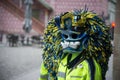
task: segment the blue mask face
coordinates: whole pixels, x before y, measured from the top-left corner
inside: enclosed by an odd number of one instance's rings
[[[80,16],[78,14],[77,16],[71,15],[73,16],[69,16],[63,19],[62,20],[63,23],[62,24],[59,28],[60,32],[61,32],[62,40],[61,44],[63,48],[63,52],[72,53],[76,53],[76,52],[80,53],[87,47],[87,43],[88,37],[86,32],[87,28],[85,25],[84,23],[84,25],[80,25],[78,21],[80,20]],[[74,24],[76,25],[73,25]]]

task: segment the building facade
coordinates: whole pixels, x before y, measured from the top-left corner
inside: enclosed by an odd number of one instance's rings
[[[73,10],[78,9],[78,10],[82,8],[84,9],[85,8],[85,4],[89,10],[92,11],[93,11],[100,15],[104,13],[104,16],[107,17],[108,15],[108,0],[44,0],[47,2],[52,6],[53,10],[54,10],[52,15],[57,15],[61,13]]]
[[[32,11],[33,9],[32,20],[32,31],[31,29],[30,33],[26,33],[23,29],[23,25],[25,17],[25,6],[24,1],[26,0],[1,0],[0,3],[0,42],[5,43],[6,43],[7,39],[6,41],[7,38],[6,37],[10,35],[18,35],[19,37],[23,36],[27,38],[27,37],[31,37],[33,35],[38,35],[38,36],[43,34],[44,27],[46,22],[47,22],[47,18],[49,14],[52,10],[52,9],[48,4],[43,1],[39,0],[33,0]]]

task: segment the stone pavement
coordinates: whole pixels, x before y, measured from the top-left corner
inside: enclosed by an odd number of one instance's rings
[[[41,58],[42,50],[41,48],[33,47],[12,47],[0,46],[0,80],[38,80],[40,73],[39,74],[40,68],[39,70],[40,66],[42,60]]]
[[[39,76],[39,73],[40,69],[39,68],[37,69],[28,71],[27,73],[23,73],[18,76],[12,78],[9,80],[38,80]]]

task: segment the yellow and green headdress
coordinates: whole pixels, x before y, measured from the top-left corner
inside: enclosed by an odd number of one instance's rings
[[[77,52],[78,53],[85,57],[85,59],[88,59],[90,57],[94,57],[99,64],[100,64],[102,68],[103,76],[104,76],[108,67],[108,62],[109,56],[110,56],[112,51],[110,42],[109,29],[109,28],[105,23],[96,13],[90,12],[91,11],[80,9],[82,10],[76,10],[69,12],[67,12],[57,16],[50,20],[44,32],[44,48],[43,59],[44,65],[48,71],[48,72],[50,76],[53,80],[56,80],[57,78],[56,76],[59,65],[59,61],[60,62],[62,57],[67,53],[73,54]]]

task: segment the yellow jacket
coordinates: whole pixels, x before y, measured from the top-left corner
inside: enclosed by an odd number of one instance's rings
[[[58,80],[102,80],[101,69],[100,65],[96,62],[94,58],[92,58],[88,60],[83,60],[83,61],[79,63],[75,66],[72,68],[68,69],[67,66],[67,60],[68,56],[67,56],[63,59],[62,60],[59,65],[58,72],[57,76]],[[48,74],[48,73],[43,64],[41,65],[40,78],[39,80],[50,80]],[[72,54],[72,56],[71,60],[74,60],[72,59],[76,58],[77,55],[76,54]]]

